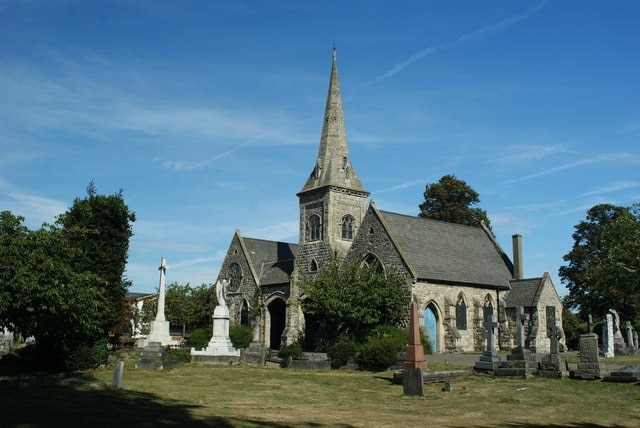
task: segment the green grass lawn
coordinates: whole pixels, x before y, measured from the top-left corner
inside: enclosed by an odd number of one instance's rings
[[[76,376],[62,377],[51,375],[23,376],[3,379],[0,386],[0,427],[127,427],[179,427],[202,426],[241,427],[347,426],[366,427],[388,426],[485,427],[640,427],[640,386],[636,384],[620,384],[597,381],[555,380],[536,378],[528,380],[512,380],[470,376],[454,382],[452,393],[441,393],[442,384],[426,384],[424,397],[405,397],[401,386],[392,383],[392,372],[323,371],[319,372],[299,371],[274,367],[218,366],[186,364],[164,371],[135,370],[131,359],[125,365],[121,390],[111,390],[113,367],[107,367]]]

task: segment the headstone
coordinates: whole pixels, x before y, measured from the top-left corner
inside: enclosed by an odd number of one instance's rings
[[[623,355],[627,355],[627,344],[626,344],[622,334],[622,330],[619,316],[616,310],[610,308],[609,312],[612,316],[613,320],[613,338],[614,344],[613,348],[615,354]]]
[[[634,365],[626,366],[614,371],[607,376],[602,380],[612,382],[636,382],[640,381],[640,364],[636,364]]]
[[[548,336],[550,340],[550,354],[544,356],[541,361],[539,373],[541,377],[554,378],[563,378],[569,376],[569,372],[567,368],[567,364],[565,359],[559,355],[559,340],[563,337],[563,333],[561,329],[555,325],[548,329]]]
[[[144,348],[141,353],[140,357],[137,361],[135,365],[136,369],[163,369],[163,358],[165,347],[159,342],[149,342]]]
[[[415,368],[407,368],[403,369],[402,374],[403,394],[409,396],[423,396],[424,394],[423,373],[423,369],[419,367]]]
[[[486,320],[483,325],[486,331],[487,343],[486,349],[478,361],[474,365],[474,370],[479,372],[494,371],[499,366],[501,361],[499,356],[494,350],[494,329],[498,324],[493,321],[493,312],[485,314]]]
[[[260,338],[260,332],[263,326],[260,317],[256,315],[253,331],[253,339],[249,346],[242,351],[242,361],[244,364],[256,366],[261,366],[265,365],[266,357],[268,351],[264,345]]]
[[[577,370],[570,373],[572,377],[582,379],[592,380],[602,378],[603,370],[599,360],[598,336],[594,333],[588,333],[580,336],[579,344],[580,350],[579,354],[580,358],[580,361],[577,365]]]
[[[115,363],[112,383],[112,387],[116,389],[120,389],[121,388],[121,384],[124,365],[124,361],[118,361]]]
[[[529,349],[525,348],[525,341],[524,324],[525,320],[523,307],[516,307],[516,314],[517,340],[517,347],[512,350],[511,354],[507,355],[507,361],[502,362],[495,372],[495,376],[499,376],[525,378],[530,377],[537,366],[536,355]]]
[[[424,349],[421,343],[420,338],[418,316],[417,305],[415,301],[412,301],[410,305],[409,341],[409,343],[406,348],[406,353],[405,360],[403,364],[403,369],[427,368],[427,364],[424,355]]]
[[[604,358],[612,358],[615,356],[614,349],[613,324],[613,316],[611,313],[607,313],[603,327],[603,334]]]
[[[632,348],[631,349],[635,348],[633,338],[633,329],[630,321],[626,321],[625,328],[626,326],[627,344],[628,348]]]
[[[634,331],[634,345],[636,349],[640,349],[639,343],[638,340],[638,335],[637,331]]]
[[[214,364],[226,364],[239,363],[241,354],[240,350],[235,349],[229,337],[229,327],[230,315],[225,299],[225,290],[230,281],[223,279],[222,281],[218,280],[216,284],[216,292],[218,300],[218,304],[214,310],[213,319],[213,332],[212,337],[207,346],[204,350],[197,350],[191,347],[192,362]]]

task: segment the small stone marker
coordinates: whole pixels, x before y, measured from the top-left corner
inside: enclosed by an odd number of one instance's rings
[[[112,385],[112,387],[116,389],[120,389],[121,387],[122,376],[123,374],[124,362],[122,361],[117,361],[115,364],[114,369]]]
[[[415,368],[407,368],[403,369],[402,375],[403,391],[404,395],[411,396],[423,396],[424,394],[423,373],[423,369],[419,367]]]

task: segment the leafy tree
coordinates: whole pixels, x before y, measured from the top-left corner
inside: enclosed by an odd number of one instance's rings
[[[93,181],[87,186],[87,198],[76,198],[71,208],[57,218],[56,225],[61,227],[70,246],[76,249],[70,261],[72,268],[77,272],[91,272],[103,280],[102,286],[107,302],[102,311],[103,330],[119,333],[129,330],[124,324],[124,299],[126,291],[130,284],[124,277],[128,254],[129,240],[133,234],[130,222],[135,222],[135,214],[129,210],[123,199],[122,190],[113,195],[98,195]]]
[[[136,219],[123,202],[121,193],[113,196],[97,196],[92,183],[88,189],[89,197],[83,200],[77,199],[69,210],[60,216],[54,225],[43,225],[39,230],[31,231],[21,224],[24,218],[5,211],[0,214],[0,324],[18,331],[24,336],[35,336],[39,356],[44,356],[41,362],[52,368],[79,368],[93,364],[92,358],[101,354],[94,346],[106,337],[108,332],[122,326],[124,315],[124,294],[128,283],[122,279],[131,230],[128,222]]]
[[[425,201],[419,205],[420,211],[419,216],[421,217],[472,226],[480,227],[483,220],[486,227],[490,228],[490,222],[488,217],[486,211],[472,206],[479,203],[479,194],[464,181],[457,178],[453,174],[443,176],[437,183],[427,185],[424,194]]]
[[[568,293],[563,300],[568,308],[577,309],[581,318],[585,320],[589,313],[602,315],[609,309],[615,309],[623,319],[637,320],[640,309],[640,203],[629,207],[622,207],[609,204],[599,204],[588,210],[586,218],[577,225],[573,234],[574,244],[570,252],[563,257],[568,265],[560,267],[559,274],[563,282],[567,284]]]
[[[24,336],[35,336],[41,361],[44,365],[59,368],[75,363],[66,359],[78,349],[91,344],[104,335],[101,326],[100,314],[108,302],[102,290],[103,280],[92,272],[76,272],[69,262],[79,250],[70,246],[63,231],[53,226],[44,226],[36,231],[30,231],[21,224],[22,218],[13,216],[10,212],[3,212],[0,218],[1,241],[0,258],[3,262],[0,277],[0,297],[2,324],[18,331]]]
[[[192,287],[188,284],[182,285],[174,282],[166,286],[165,295],[165,315],[172,325],[180,325],[183,329],[183,337],[187,329],[192,329],[204,327],[210,327],[212,323],[212,315],[217,303],[215,292],[215,287],[203,284],[196,288]],[[154,320],[157,312],[157,299],[150,299],[143,304],[142,323],[148,323]]]
[[[339,337],[342,333],[361,337],[378,324],[398,324],[405,318],[410,298],[410,292],[403,277],[393,271],[381,272],[374,266],[367,268],[360,267],[357,260],[342,265],[337,259],[330,264],[319,269],[314,276],[303,277],[299,279],[299,286],[304,295],[302,302],[303,310],[307,313],[317,315],[325,319],[328,324],[327,330],[332,332],[331,340]]]

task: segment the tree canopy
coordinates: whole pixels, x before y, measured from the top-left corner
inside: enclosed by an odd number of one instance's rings
[[[104,196],[90,194],[86,200],[77,199],[69,210],[58,218],[55,225],[43,225],[39,230],[31,231],[22,224],[24,218],[7,211],[0,213],[0,324],[17,331],[24,336],[35,336],[39,354],[46,356],[48,365],[61,367],[68,362],[66,358],[81,346],[90,345],[106,337],[108,332],[122,325],[125,305],[124,298],[127,282],[122,279],[131,230],[129,223],[135,219],[124,203],[122,195]]]
[[[563,257],[568,264],[559,268],[559,276],[567,285],[568,292],[563,301],[569,308],[576,309],[583,320],[589,315],[603,315],[609,309],[615,309],[624,320],[639,320],[640,302],[640,203],[629,207],[624,207],[607,204],[599,204],[588,210],[586,218],[577,225],[573,234],[574,244],[570,252]]]
[[[175,282],[166,286],[165,299],[165,315],[172,325],[183,326],[183,333],[188,329],[192,329],[204,327],[210,327],[212,323],[212,315],[217,304],[215,287],[211,285],[203,284],[198,287],[193,287],[188,284],[182,285]],[[157,310],[157,299],[144,302],[142,322],[150,322],[154,320]]]
[[[483,220],[486,227],[490,228],[490,222],[485,210],[473,206],[480,202],[479,195],[475,190],[464,181],[457,178],[452,174],[443,176],[437,183],[428,184],[424,193],[424,202],[419,205],[420,210],[419,217],[428,218],[454,223],[472,226],[480,227]]]
[[[333,331],[336,337],[343,333],[358,336],[381,324],[399,324],[407,314],[410,297],[410,292],[403,277],[392,271],[382,272],[374,266],[365,268],[355,261],[343,265],[336,259],[330,264],[319,269],[314,276],[306,276],[299,279],[298,285],[303,293],[302,307],[305,312],[323,317],[331,327],[328,331]]]

